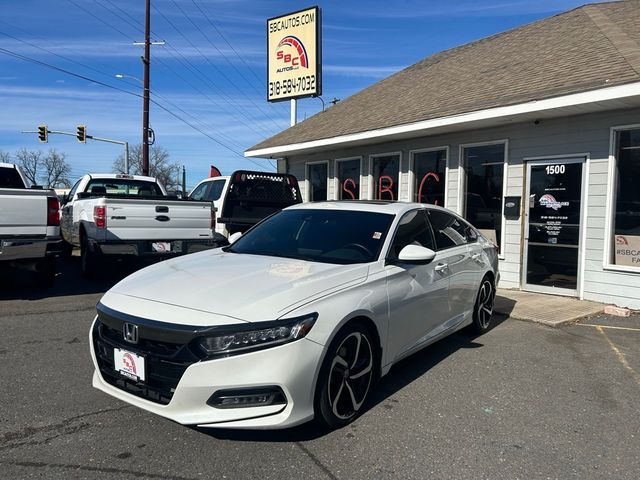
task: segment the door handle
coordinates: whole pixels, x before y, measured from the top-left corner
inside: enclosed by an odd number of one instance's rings
[[[440,263],[441,264],[436,265],[434,270],[438,273],[444,273],[449,269],[448,264],[444,264]]]
[[[481,254],[479,253],[472,255],[471,258],[472,260],[477,262],[480,263],[484,263],[481,258]]]

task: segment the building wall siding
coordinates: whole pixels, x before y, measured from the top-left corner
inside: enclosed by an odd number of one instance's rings
[[[533,122],[389,142],[308,154],[289,158],[289,171],[301,180],[305,178],[305,163],[329,159],[330,176],[333,177],[334,159],[362,155],[362,198],[368,198],[369,155],[397,151],[402,153],[399,192],[400,200],[409,201],[409,184],[410,150],[449,146],[448,173],[446,180],[446,207],[461,214],[460,145],[483,142],[507,140],[508,163],[505,196],[520,196],[525,203],[525,159],[533,157],[585,154],[588,159],[588,170],[586,208],[586,231],[583,239],[584,259],[582,296],[586,299],[611,303],[640,309],[640,274],[607,270],[603,268],[605,240],[607,188],[609,173],[610,127],[640,123],[640,109],[629,109],[570,117],[542,120],[536,126]],[[523,217],[516,220],[505,220],[504,243],[500,262],[501,286],[508,288],[521,288]],[[329,183],[330,199],[335,198],[334,181]],[[301,189],[306,189],[306,182],[301,181]]]

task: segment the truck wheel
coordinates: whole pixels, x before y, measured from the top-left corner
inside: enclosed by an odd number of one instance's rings
[[[83,236],[81,240],[80,257],[81,267],[81,271],[82,275],[86,278],[92,278],[96,272],[97,260],[96,255],[92,252],[90,250],[86,237]]]
[[[51,287],[53,285],[55,278],[55,262],[53,258],[47,258],[40,261],[36,264],[36,282],[38,286],[45,288]]]

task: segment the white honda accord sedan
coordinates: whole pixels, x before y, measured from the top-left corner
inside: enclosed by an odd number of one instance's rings
[[[395,362],[468,325],[480,334],[490,328],[495,290],[499,277],[496,247],[462,218],[443,208],[423,204],[345,201],[302,204],[287,208],[260,223],[229,246],[173,259],[142,269],[118,283],[102,297],[89,335],[94,366],[93,386],[124,401],[182,424],[231,428],[284,428],[316,418],[335,429],[348,423],[359,415],[377,379],[386,374]]]

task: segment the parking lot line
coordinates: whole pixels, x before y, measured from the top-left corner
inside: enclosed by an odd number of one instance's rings
[[[640,328],[623,327],[613,326],[590,324],[579,323],[575,325],[581,326],[596,327],[594,328],[600,329],[604,328],[609,329],[623,330],[640,332]]]
[[[626,359],[624,355],[618,348],[611,340],[605,332],[602,326],[596,326],[597,330],[602,334],[615,354],[618,360],[623,366],[626,369],[630,372],[638,385],[640,385],[640,374],[633,369]]]

